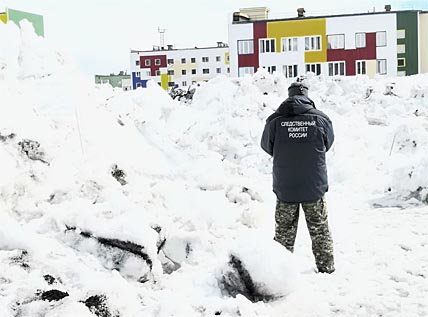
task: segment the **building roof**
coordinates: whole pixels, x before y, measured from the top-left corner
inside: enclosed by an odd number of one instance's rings
[[[228,48],[228,43],[218,42],[223,44],[223,46],[203,47],[196,47],[196,46],[192,48],[178,48],[180,49],[174,48],[161,48],[157,49],[153,48],[152,50],[135,50],[131,49],[131,53],[137,53],[156,52],[166,52],[177,51],[192,50],[196,50],[211,49]]]
[[[330,15],[308,16],[298,17],[298,16],[287,18],[261,19],[263,20],[254,20],[232,21],[232,24],[244,24],[258,22],[266,22],[285,21],[306,20],[324,18],[342,17],[359,16],[369,15],[388,14],[393,14],[407,12],[414,12],[427,13],[428,11],[420,10],[392,10],[390,11],[376,11],[372,12],[352,13],[342,14]]]
[[[132,75],[125,73],[127,72],[122,72],[124,73],[114,74],[112,73],[108,75],[96,74],[94,75],[97,77],[129,77]]]

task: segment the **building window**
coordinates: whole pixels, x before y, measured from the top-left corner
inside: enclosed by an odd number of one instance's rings
[[[343,61],[339,62],[332,62],[328,63],[329,72],[329,76],[334,76],[339,75],[344,76],[345,74],[345,62]]]
[[[254,52],[254,44],[253,40],[238,40],[238,55],[253,54]]]
[[[186,71],[184,68],[181,72],[182,75],[186,75]]]
[[[196,58],[192,57],[191,59],[191,63],[196,63]]]
[[[172,82],[168,82],[168,87],[174,87],[175,86],[175,82],[171,81]]]
[[[254,74],[254,67],[239,67],[238,71],[238,75],[239,77],[243,77],[246,74]]]
[[[259,41],[260,49],[260,53],[264,53],[275,52],[275,39],[260,39]]]
[[[167,74],[170,75],[174,75],[174,70],[168,70]]]
[[[271,74],[276,71],[276,66],[268,66],[267,68],[269,73]]]
[[[221,56],[216,56],[216,62],[221,62]]]
[[[147,70],[143,73],[145,73],[145,77],[150,77],[151,75],[151,70]]]
[[[321,65],[320,63],[316,63],[314,64],[306,64],[306,72],[311,72],[317,75],[320,75],[321,73]]]
[[[366,33],[356,33],[355,36],[355,44],[356,48],[365,48],[366,46]]]
[[[221,68],[217,68],[216,71],[217,74],[220,74],[221,72]]]
[[[141,78],[141,72],[136,72],[136,77]]]
[[[230,73],[230,68],[228,66],[227,70],[227,73]]]
[[[196,84],[197,82],[196,81],[192,81],[192,84]]]
[[[298,65],[284,65],[283,68],[283,73],[284,73],[286,78],[293,78],[297,77],[298,73]]]
[[[308,37],[305,37],[305,51],[317,51],[321,50],[321,36],[312,36]]]
[[[174,64],[174,59],[168,59],[167,62],[167,64]]]
[[[140,65],[140,61],[138,60],[136,60],[135,65],[138,66]]]
[[[150,59],[146,59],[145,62],[145,66],[150,66],[151,62],[150,64]]]
[[[362,61],[356,61],[356,74],[359,75],[365,75],[366,73],[366,61],[364,60],[360,60]]]
[[[379,31],[381,32],[376,32],[376,45],[377,47],[386,46],[387,44],[386,31]]]
[[[404,58],[398,58],[397,61],[397,66],[400,67],[405,67],[406,65],[406,59]]]
[[[202,57],[202,62],[209,62],[209,57]]]
[[[137,84],[136,82],[136,87],[138,88],[142,87],[142,85],[139,81]]]
[[[155,71],[156,76],[160,76],[161,74],[160,70],[156,70],[156,73]]]
[[[187,85],[187,81],[183,81],[182,84],[183,87],[186,87]]]
[[[155,59],[155,65],[157,66],[161,65],[161,60],[159,59]]]
[[[379,59],[376,61],[377,69],[377,74],[387,74],[387,60],[385,59]]]
[[[196,69],[192,69],[192,73],[194,76],[197,72],[196,71]]]
[[[227,55],[226,58],[226,62],[229,63],[230,61],[230,55]]]
[[[398,44],[397,47],[397,54],[405,54],[405,44]]]
[[[397,30],[397,39],[405,39],[406,35],[406,30],[404,29],[399,29],[401,30]]]
[[[298,39],[295,37],[291,37],[289,38],[282,38],[281,41],[281,51],[284,52],[294,51],[298,51]]]
[[[209,74],[209,69],[203,69],[203,72],[201,73],[205,74]]]
[[[181,63],[184,64],[186,63],[186,58],[181,58]]]
[[[344,34],[337,34],[335,35],[328,35],[327,38],[328,45],[328,49],[344,49],[345,47],[345,38]]]

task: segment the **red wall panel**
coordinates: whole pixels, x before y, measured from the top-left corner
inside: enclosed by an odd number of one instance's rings
[[[356,75],[356,71],[355,66],[356,60],[376,60],[376,33],[366,33],[366,47],[362,48],[358,48],[350,50],[342,49],[327,49],[327,61],[346,61],[346,76]]]
[[[266,22],[254,22],[253,25],[253,33],[254,49],[254,53],[252,54],[238,55],[238,67],[253,67],[256,72],[259,67],[259,38],[266,38],[267,34],[267,26]]]
[[[151,76],[155,76],[157,70],[162,67],[167,67],[167,56],[165,55],[155,55],[151,56],[140,56],[140,68],[150,68],[151,72]],[[160,65],[155,65],[155,61],[156,59],[160,59]],[[150,66],[145,66],[145,62],[146,60],[150,60]]]

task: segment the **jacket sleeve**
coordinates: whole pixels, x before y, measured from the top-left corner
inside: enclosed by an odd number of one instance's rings
[[[326,151],[328,151],[331,147],[334,141],[334,132],[332,123],[330,119],[326,118],[324,121],[324,144],[325,142]]]
[[[265,125],[261,140],[261,148],[267,153],[272,156],[273,156],[273,149],[275,134],[274,129],[274,125],[272,121],[268,119]]]

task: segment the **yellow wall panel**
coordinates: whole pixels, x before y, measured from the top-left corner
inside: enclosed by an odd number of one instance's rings
[[[168,78],[169,76],[165,73],[166,74],[161,74],[161,86],[164,90],[168,90]]]
[[[281,38],[286,37],[300,37],[320,35],[321,37],[321,51],[315,51],[305,52],[305,63],[319,63],[327,61],[327,48],[326,25],[326,19],[322,18],[322,19],[295,20],[289,21],[285,21],[267,22],[267,38],[276,38],[276,52],[281,52]]]
[[[229,52],[226,52],[224,57],[225,63],[226,64],[230,64],[229,59]]]
[[[7,23],[7,13],[0,13],[0,21],[4,22],[2,23]]]

